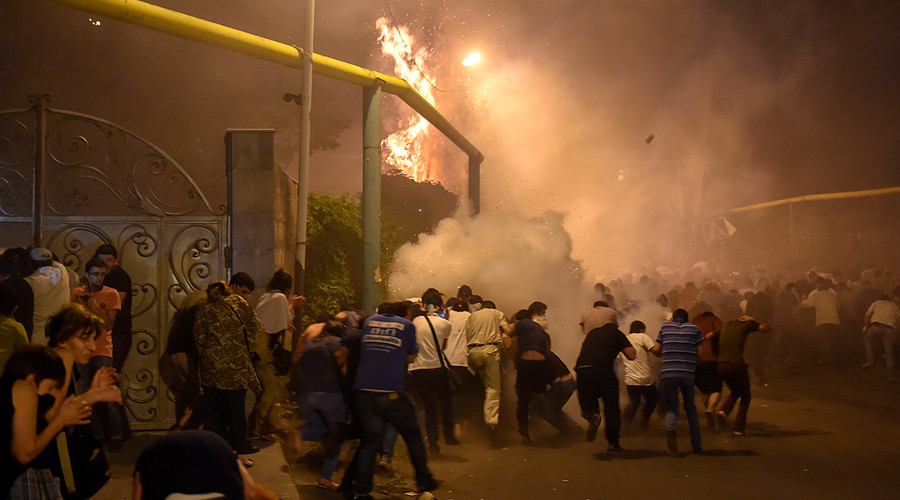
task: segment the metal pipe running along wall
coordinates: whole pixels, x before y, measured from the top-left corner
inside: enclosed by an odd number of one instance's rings
[[[301,48],[272,40],[137,0],[46,0],[46,1],[177,36],[302,70],[302,60],[307,56]],[[325,56],[313,53],[311,57],[315,74],[365,87],[381,84],[381,91],[395,95],[426,119],[472,159],[479,163],[484,160],[483,154],[407,82],[400,78],[384,74]]]
[[[900,186],[886,188],[847,192],[818,194],[798,196],[790,198],[755,204],[729,209],[726,213],[736,213],[755,210],[777,206],[802,202],[826,200],[856,198],[863,197],[880,196],[892,194],[900,194]]]

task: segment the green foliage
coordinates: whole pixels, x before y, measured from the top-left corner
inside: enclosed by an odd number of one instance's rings
[[[313,194],[309,195],[307,231],[307,267],[305,271],[305,294],[307,301],[303,317],[304,324],[312,323],[323,314],[334,314],[346,306],[356,304],[360,289],[360,282],[362,249],[361,226],[361,211],[358,203],[347,195],[337,198]]]
[[[346,195],[336,198],[310,193],[308,205],[306,270],[304,291],[307,301],[302,320],[304,324],[314,323],[322,314],[334,314],[345,307],[358,307],[362,289],[362,217],[359,199]],[[405,243],[415,240],[418,234],[432,229],[443,218],[451,215],[456,205],[456,197],[437,183],[418,183],[400,175],[386,175],[382,177],[383,203],[381,237],[381,297],[385,297],[388,280],[388,270],[396,250]]]

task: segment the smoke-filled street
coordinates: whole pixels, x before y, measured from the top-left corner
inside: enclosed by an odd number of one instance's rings
[[[152,497],[150,485],[184,494],[216,494],[224,484],[254,500],[263,498],[473,500],[900,498],[900,372],[895,371],[900,304],[900,0],[378,0],[2,0],[0,18],[0,283],[0,320],[21,324],[0,351],[15,358],[0,387],[5,395],[0,500],[28,488],[35,476],[55,495],[77,496],[64,432],[81,429],[100,486],[106,484],[104,457],[113,465],[113,479],[95,498],[126,498],[136,470],[136,500]],[[175,468],[176,448],[215,452],[222,463],[196,459]],[[46,360],[47,374],[27,371],[18,348]],[[610,411],[618,395],[621,408],[644,397],[647,411]],[[66,310],[85,321],[69,329]],[[77,416],[58,409],[79,402]]]
[[[436,477],[444,484],[434,495],[441,499],[581,499],[670,498],[699,499],[816,498],[829,499],[897,497],[898,486],[896,467],[900,453],[896,445],[900,436],[895,420],[900,408],[900,387],[857,367],[840,370],[817,370],[804,375],[772,380],[768,387],[754,385],[747,437],[733,438],[730,432],[709,432],[703,423],[703,455],[689,454],[686,424],[679,427],[681,452],[677,459],[667,453],[662,424],[655,416],[647,433],[626,435],[621,440],[625,453],[609,455],[601,435],[594,443],[586,443],[581,431],[570,441],[556,440],[550,427],[534,433],[535,447],[526,447],[512,439],[503,449],[493,450],[484,444],[465,439],[459,448],[445,449],[445,457],[431,462]],[[396,481],[382,474],[376,474],[375,498],[406,498],[402,492],[412,490],[411,469],[406,461],[396,467],[406,481]],[[335,499],[335,494],[316,489],[310,469],[295,475],[302,498]]]

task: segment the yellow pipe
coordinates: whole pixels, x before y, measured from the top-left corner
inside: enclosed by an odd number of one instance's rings
[[[199,42],[297,69],[302,69],[302,60],[306,55],[301,48],[268,39],[242,31],[137,0],[46,0],[53,3]],[[383,91],[397,96],[426,119],[462,150],[480,162],[483,158],[482,153],[468,140],[405,80],[325,56],[312,53],[313,73],[368,88],[381,82]]]
[[[842,199],[885,195],[892,194],[900,194],[900,186],[895,187],[858,191],[807,195],[739,207],[728,210],[727,213],[734,213],[766,208],[793,203],[834,199]]]

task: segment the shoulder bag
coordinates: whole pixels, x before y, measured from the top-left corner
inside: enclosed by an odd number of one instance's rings
[[[437,339],[436,332],[427,314],[423,317],[425,317],[431,331],[440,363],[442,369],[446,375],[449,388],[452,393],[459,393],[462,387],[462,380],[459,373],[456,372],[449,367],[449,363],[447,362],[441,346]]]

